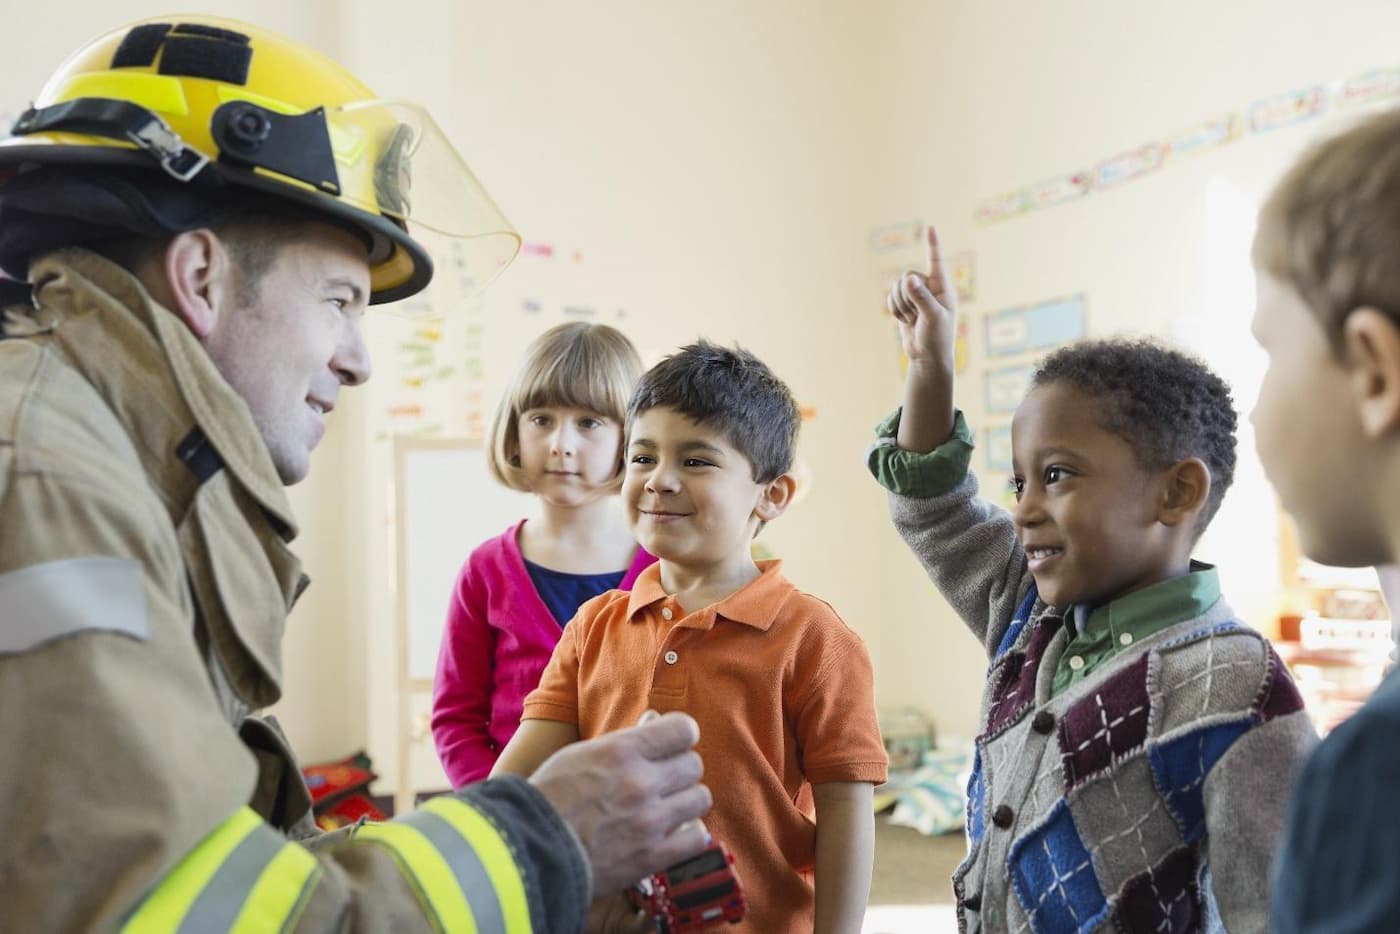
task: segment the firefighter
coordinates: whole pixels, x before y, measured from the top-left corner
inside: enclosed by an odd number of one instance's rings
[[[307,582],[289,546],[297,531],[284,487],[300,480],[340,393],[371,375],[360,321],[368,306],[408,297],[428,285],[433,266],[407,221],[459,239],[480,283],[512,259],[520,240],[426,112],[381,101],[340,65],[300,45],[248,24],[191,14],[138,23],[96,39],[68,58],[0,145],[0,267],[9,278],[0,353],[0,901],[4,931],[579,931],[589,900],[703,848],[708,791],[701,785],[695,722],[678,713],[561,753],[528,782],[505,778],[467,788],[394,820],[318,836],[297,763],[275,725],[254,715],[282,695],[281,640],[287,613]]]

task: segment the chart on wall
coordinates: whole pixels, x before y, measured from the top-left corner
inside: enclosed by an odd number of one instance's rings
[[[484,289],[468,267],[461,243],[430,235],[422,235],[436,263],[434,281],[423,293],[392,306],[373,325],[375,329],[377,400],[373,435],[381,442],[397,437],[441,437],[479,439],[485,437],[500,391],[527,343],[546,329],[564,321],[583,320],[610,324],[627,330],[628,314],[614,287],[591,262],[584,247],[525,239],[513,263]]]

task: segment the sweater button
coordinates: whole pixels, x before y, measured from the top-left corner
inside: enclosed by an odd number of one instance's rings
[[[1004,830],[1012,825],[1014,815],[1012,810],[1007,804],[1002,804],[995,809],[992,815],[992,821],[994,825]]]
[[[1055,721],[1053,715],[1048,711],[1043,710],[1036,713],[1031,724],[1032,728],[1035,732],[1043,735],[1047,735],[1053,730]]]
[[[971,911],[979,911],[981,906],[981,901],[980,894],[975,893],[964,898],[963,903],[964,908]]]

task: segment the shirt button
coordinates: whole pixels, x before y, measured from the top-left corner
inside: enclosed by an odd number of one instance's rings
[[[1134,640],[1133,634],[1125,632],[1120,635],[1119,640],[1120,644],[1124,646],[1131,645]]]
[[[1054,716],[1048,711],[1043,710],[1036,713],[1031,724],[1033,730],[1037,733],[1044,735],[1048,734],[1053,730],[1055,721]]]
[[[673,612],[670,607],[662,607],[661,614],[664,619],[670,621],[673,617]]]
[[[1076,655],[1071,657],[1069,660],[1069,667],[1074,671],[1079,671],[1083,669],[1085,665],[1084,659],[1080,656]]]
[[[673,650],[665,652],[664,661],[669,665],[673,665],[677,663],[679,657],[677,652]]]
[[[997,807],[993,813],[992,818],[993,824],[999,828],[1005,829],[1011,826],[1014,815],[1012,810],[1007,804],[1002,804]]]

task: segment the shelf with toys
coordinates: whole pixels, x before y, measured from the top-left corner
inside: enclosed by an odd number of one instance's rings
[[[1389,611],[1382,597],[1373,568],[1336,568],[1317,564],[1301,556],[1292,522],[1284,515],[1280,527],[1282,597],[1276,648],[1293,673],[1319,734],[1324,735],[1349,716],[1370,696],[1391,665],[1395,648]]]

